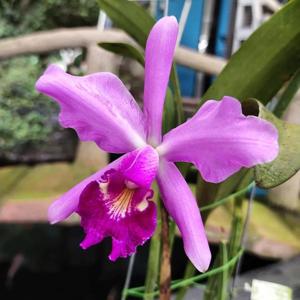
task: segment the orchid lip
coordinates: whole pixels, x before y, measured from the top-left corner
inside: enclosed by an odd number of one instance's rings
[[[78,207],[76,212],[80,215],[82,225],[86,235],[80,246],[84,249],[101,242],[104,237],[112,237],[112,251],[109,258],[113,261],[120,257],[127,257],[135,252],[137,246],[142,245],[152,236],[155,230],[157,221],[156,206],[154,202],[150,200],[153,196],[153,192],[150,188],[153,181],[156,175],[158,166],[158,154],[152,147],[148,146],[144,148],[135,150],[129,153],[125,154],[118,164],[106,170],[100,178],[89,183],[81,193]]]
[[[84,250],[100,242],[106,237],[112,237],[112,250],[109,256],[110,260],[114,261],[119,257],[127,257],[135,252],[137,246],[141,245],[153,235],[156,225],[156,208],[154,203],[148,200],[147,192],[142,191],[140,187],[136,189],[128,189],[122,178],[121,174],[118,171],[107,173],[107,196],[100,190],[100,181],[93,181],[89,183],[81,194],[77,212],[81,217],[81,224],[85,231],[85,237],[80,245]]]

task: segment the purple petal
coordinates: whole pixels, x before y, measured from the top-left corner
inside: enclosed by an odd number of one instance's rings
[[[145,55],[145,72],[144,95],[144,112],[147,124],[147,134],[149,142],[154,145],[158,145],[161,141],[161,134],[162,120],[163,106],[171,68],[178,31],[178,24],[175,17],[164,17],[155,24],[150,33],[147,41]]]
[[[245,116],[242,114],[241,105],[239,101],[231,97],[226,96],[220,101],[208,100],[192,118],[183,124],[172,130],[164,136],[163,142],[157,149],[160,155],[164,156],[167,160],[177,162],[181,161],[194,163],[199,170],[203,178],[207,181],[216,183],[224,180],[231,175],[244,167],[248,168],[258,164],[270,162],[276,158],[279,150],[277,130],[273,124],[254,116]]]
[[[95,181],[89,184],[82,193],[78,209],[78,213],[81,217],[81,224],[85,231],[86,235],[81,244],[82,249],[86,249],[91,246],[101,242],[106,237],[112,237],[112,250],[109,258],[114,261],[119,257],[126,257],[132,254],[136,251],[136,247],[145,243],[154,233],[156,226],[156,208],[153,202],[147,200],[148,206],[143,210],[136,209],[132,208],[131,214],[127,214],[123,217],[118,219],[114,218],[110,213],[110,208],[106,203],[104,197],[99,188],[99,183]]]
[[[89,183],[93,181],[98,180],[103,176],[105,172],[115,167],[123,160],[124,156],[116,160],[104,168],[95,173],[82,181],[76,185],[68,191],[61,196],[51,204],[48,210],[48,219],[51,224],[54,224],[61,221],[65,219],[75,212],[78,206],[79,200],[80,195],[84,189]]]
[[[123,173],[127,180],[133,182],[137,185],[147,188],[149,188],[155,177],[157,173],[159,161],[159,157],[157,151],[150,146],[146,146],[146,147],[138,149],[127,154],[126,159],[122,160],[120,167]]]
[[[155,204],[148,199],[152,197],[152,192],[149,188],[157,173],[158,161],[158,157],[156,151],[150,147],[137,150],[127,155],[117,167],[106,172],[99,181],[93,181],[85,188],[81,195],[77,211],[81,218],[81,224],[85,230],[86,236],[80,246],[85,249],[97,243],[101,242],[104,237],[112,237],[112,251],[109,259],[114,260],[120,257],[125,257],[135,252],[138,245],[142,245],[145,241],[151,237],[154,232],[156,225],[156,211]],[[151,167],[146,168],[147,164]],[[135,175],[139,172],[139,176]]]
[[[112,169],[116,169],[120,168],[124,170],[124,176],[130,181],[145,187],[145,188],[149,188],[157,172],[158,160],[158,153],[151,147],[146,145],[146,147],[127,153],[107,166],[79,183],[51,204],[48,210],[48,220],[53,224],[63,220],[75,212],[78,206],[80,195],[84,189],[90,182],[100,180],[103,175],[108,171]]]
[[[95,141],[99,147],[106,151],[117,153],[124,153],[145,145],[145,128],[143,114],[132,96],[120,80],[114,74],[103,72],[81,77],[69,75],[57,66],[51,65],[39,79],[36,84],[36,89],[41,92],[51,97],[60,104],[61,109],[60,118],[60,122],[63,127],[70,127],[76,130],[81,140],[86,141]]]
[[[195,198],[186,182],[174,164],[161,159],[161,161],[157,179],[160,191],[166,208],[169,213],[176,223],[182,235],[186,254],[194,265],[200,272],[204,272],[208,269],[211,259],[211,255],[208,243],[198,207]]]

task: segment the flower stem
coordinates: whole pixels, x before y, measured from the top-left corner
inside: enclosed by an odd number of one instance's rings
[[[158,222],[156,230],[154,234],[151,239],[150,245],[148,262],[147,271],[145,282],[145,289],[144,300],[153,300],[154,298],[153,293],[157,287],[158,282],[159,270],[160,259],[161,241],[161,213],[161,209],[160,202],[158,198],[158,190],[156,185],[154,185],[153,188],[155,191],[156,198],[155,201],[157,205],[157,214]]]
[[[169,231],[169,227],[168,214],[164,207],[162,205],[161,213],[162,229],[161,229],[162,251],[161,263],[160,274],[160,300],[169,300],[171,295],[170,288],[171,276],[170,253]]]
[[[190,278],[194,276],[195,276],[196,270],[192,263],[189,261],[188,260],[185,270],[183,280]],[[185,285],[187,286],[183,286],[179,291],[176,296],[176,300],[183,300],[185,296],[187,291],[190,287],[189,285]]]

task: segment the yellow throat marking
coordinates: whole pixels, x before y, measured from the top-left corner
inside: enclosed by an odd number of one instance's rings
[[[133,189],[124,188],[124,189],[116,198],[108,202],[109,210],[109,214],[110,214],[112,218],[117,219],[126,217],[126,213],[127,213],[131,211],[131,201],[133,197],[135,190]]]

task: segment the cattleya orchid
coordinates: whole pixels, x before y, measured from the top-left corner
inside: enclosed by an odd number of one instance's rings
[[[37,90],[51,97],[58,102],[61,108],[59,119],[62,126],[74,128],[82,141],[93,141],[103,150],[113,153],[125,153],[124,155],[96,173],[85,179],[63,195],[50,206],[48,214],[51,223],[59,222],[75,212],[81,216],[81,223],[86,235],[80,246],[84,249],[100,242],[106,237],[112,237],[112,250],[109,258],[113,260],[133,254],[137,246],[145,243],[154,233],[157,220],[155,203],[151,199],[152,195],[151,184],[156,178],[167,211],[177,224],[182,236],[186,254],[199,271],[205,271],[209,266],[211,255],[204,228],[196,201],[187,183],[177,168],[174,162],[192,162],[207,182],[219,183],[242,168],[272,161],[278,154],[277,132],[274,126],[266,121],[253,116],[242,115],[240,101],[226,95],[221,101],[210,100],[205,103],[192,118],[163,136],[161,132],[163,107],[178,31],[178,25],[175,17],[164,17],[155,24],[148,37],[145,53],[145,74],[143,112],[120,80],[115,75],[105,72],[80,77],[69,75],[55,65],[50,66],[36,83]]]

